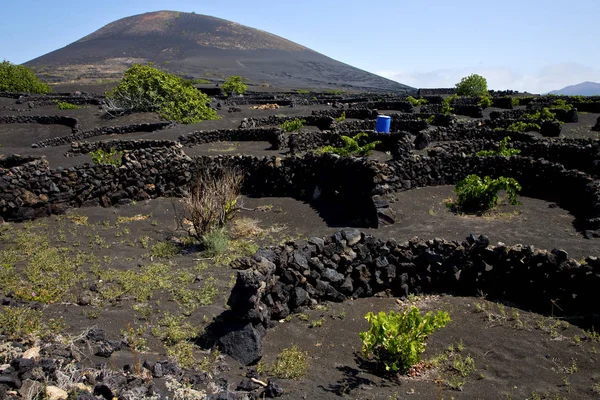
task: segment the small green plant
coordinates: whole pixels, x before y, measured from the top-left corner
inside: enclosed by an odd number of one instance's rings
[[[478,104],[484,109],[492,106],[492,100],[491,96],[487,95],[483,95],[485,96],[481,96],[481,98]]]
[[[456,95],[452,96],[449,96],[444,98],[442,104],[441,113],[447,115],[451,114],[454,110],[451,104],[457,97]]]
[[[430,115],[426,120],[427,123],[429,124],[433,124],[433,122],[434,122],[436,118],[435,115]]]
[[[557,99],[552,106],[552,108],[557,109],[566,110],[564,111],[569,111],[574,107],[570,104],[567,104],[565,99]]]
[[[310,90],[302,89],[296,89],[296,93],[301,94],[310,94]]]
[[[342,156],[365,156],[369,155],[371,151],[375,149],[375,147],[381,143],[381,141],[375,141],[369,142],[369,135],[363,132],[358,134],[353,137],[343,136],[341,137],[345,144],[344,147],[325,146],[318,150],[317,153],[333,153]]]
[[[282,379],[296,379],[305,375],[308,368],[308,353],[301,350],[295,345],[292,345],[292,347],[283,349],[277,356],[275,363],[271,367],[263,366],[263,371],[272,376]]]
[[[500,156],[505,157],[509,157],[520,154],[520,150],[507,147],[508,141],[510,140],[510,136],[505,136],[500,142],[497,150],[482,150],[477,152],[477,156],[481,157]]]
[[[202,240],[201,241],[204,247],[203,255],[210,258],[219,256],[227,251],[229,247],[229,241],[226,230],[221,227],[214,229],[202,236]]]
[[[179,250],[177,246],[170,242],[159,242],[151,247],[150,254],[155,257],[162,258],[167,258],[165,259],[171,258],[179,254]]]
[[[409,96],[405,99],[414,106],[419,106],[427,104],[429,102],[425,99],[418,99],[412,96]]]
[[[324,93],[334,95],[342,95],[346,92],[344,90],[328,89],[324,91]]]
[[[16,65],[5,60],[0,63],[0,91],[39,94],[46,94],[51,92],[50,86],[40,80],[31,69],[21,65]]]
[[[512,97],[511,99],[511,103],[513,107],[519,106],[520,104],[520,99],[517,97]]]
[[[434,316],[431,311],[422,316],[417,307],[411,307],[405,311],[397,313],[391,310],[388,314],[381,312],[376,315],[370,312],[365,317],[371,325],[369,331],[359,333],[363,344],[362,350],[366,357],[373,357],[384,364],[386,371],[405,373],[414,365],[421,361],[422,354],[425,350],[425,341],[428,336],[437,330],[446,326],[451,321],[448,313],[444,311],[439,311]]]
[[[58,102],[57,105],[57,109],[60,110],[72,110],[81,108],[80,106],[67,102]]]
[[[527,113],[522,116],[523,119],[528,120],[535,120],[539,121],[548,120],[553,120],[556,118],[556,114],[550,111],[550,109],[546,107],[541,108],[543,109],[530,113]]]
[[[100,148],[96,150],[89,153],[91,154],[92,160],[95,165],[113,165],[119,167],[122,163],[122,159],[123,151],[118,151],[114,148],[111,148],[110,151],[106,151]]]
[[[147,340],[142,336],[146,333],[146,328],[142,327],[136,328],[132,327],[130,323],[128,323],[126,329],[121,331],[122,336],[129,347],[133,350],[137,352],[142,352],[148,349],[147,344]]]
[[[11,338],[23,338],[27,336],[39,334],[42,328],[42,323],[41,321],[42,313],[43,312],[26,307],[3,307],[0,311],[0,334],[5,335]]]
[[[305,120],[296,118],[296,119],[288,121],[283,122],[280,127],[284,132],[292,132],[297,131],[304,126]]]
[[[311,328],[317,328],[322,327],[322,326],[325,321],[325,319],[323,318],[319,318],[321,319],[311,321],[310,325],[308,326]]]
[[[454,358],[452,365],[452,369],[458,373],[462,377],[466,377],[472,373],[475,369],[475,360],[469,355],[463,359],[461,355],[457,354]]]
[[[247,85],[248,79],[240,76],[229,76],[222,85],[222,89],[226,95],[241,94],[246,93],[248,87]]]
[[[513,178],[500,177],[496,179],[486,176],[482,179],[473,173],[455,185],[455,192],[457,195],[457,201],[451,205],[461,211],[483,211],[488,210],[496,206],[498,202],[498,193],[502,190],[506,191],[509,202],[514,205],[518,204],[517,197],[517,192],[521,190],[520,184]]]
[[[346,115],[345,111],[339,116],[341,117],[335,118],[336,123],[337,122],[342,122],[346,120]]]
[[[456,84],[456,94],[460,96],[484,96],[488,94],[487,83],[486,79],[484,77],[477,74],[472,74],[467,77],[463,77],[460,82]]]
[[[519,132],[540,131],[541,128],[539,124],[533,123],[528,123],[521,121],[517,121],[509,126],[507,129],[508,131]]]

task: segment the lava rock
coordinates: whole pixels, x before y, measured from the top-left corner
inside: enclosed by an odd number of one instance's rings
[[[255,363],[261,359],[262,343],[263,337],[258,330],[253,327],[252,324],[247,324],[242,329],[232,331],[223,336],[219,340],[220,348],[222,352],[230,356],[239,362],[244,365],[250,365]]]

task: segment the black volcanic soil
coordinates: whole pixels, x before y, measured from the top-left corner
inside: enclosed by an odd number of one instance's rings
[[[477,298],[427,296],[410,300],[424,310],[444,310],[450,313],[452,323],[429,338],[424,360],[445,354],[449,361],[424,371],[421,377],[382,378],[361,360],[359,333],[369,327],[364,317],[367,312],[398,310],[409,305],[392,298],[370,298],[331,304],[307,312],[306,322],[295,316],[269,330],[264,342],[263,361],[271,364],[281,350],[295,344],[308,354],[308,373],[297,380],[277,380],[285,390],[284,399],[547,399],[597,399],[600,380],[600,343],[587,340],[577,341],[575,336],[584,336],[578,320],[565,321],[551,318],[553,305],[549,304],[546,316]],[[218,291],[210,305],[200,306],[184,319],[195,327],[204,329],[212,319],[223,312],[235,272],[223,263],[204,260],[196,247],[184,247],[180,253],[166,260],[150,255],[152,245],[186,236],[175,223],[174,199],[157,199],[109,209],[97,207],[70,210],[66,216],[53,216],[30,223],[3,225],[9,238],[27,230],[48,236],[51,244],[95,256],[103,268],[137,271],[141,266],[157,261],[171,264],[175,270],[195,271],[199,278],[192,286],[199,290],[206,280],[214,278]],[[546,249],[563,248],[576,260],[589,255],[600,256],[599,240],[586,240],[573,227],[574,217],[565,210],[545,200],[520,196],[520,206],[501,205],[488,215],[478,217],[455,214],[446,207],[445,200],[453,196],[452,186],[417,189],[396,194],[392,207],[398,212],[397,223],[388,227],[364,230],[379,237],[404,241],[414,237],[462,240],[471,233],[488,235],[492,243],[503,242],[508,245],[520,243]],[[157,291],[148,303],[154,312],[148,317],[132,309],[135,301],[125,298],[120,301],[82,305],[79,298],[90,293],[88,286],[98,281],[89,264],[83,264],[84,281],[75,288],[69,301],[43,306],[44,318],[62,317],[67,325],[66,332],[76,335],[92,326],[102,327],[110,339],[119,339],[128,325],[144,328],[149,350],[136,355],[127,350],[114,353],[108,361],[109,369],[133,363],[134,356],[149,360],[166,359],[165,347],[150,331],[165,311],[176,314],[182,311],[166,292]],[[332,216],[339,212],[335,207],[318,207],[290,198],[243,198],[244,208],[228,226],[243,218],[256,218],[265,235],[243,239],[261,245],[275,245],[291,239],[331,234],[341,227]],[[51,167],[75,165],[91,161],[89,156],[67,158],[63,156],[70,146],[38,149],[29,148],[32,142],[50,137],[70,134],[67,127],[22,124],[0,125],[0,153],[46,155]],[[222,119],[157,132],[126,135],[121,137],[175,139],[185,132],[221,128],[236,128],[243,117],[279,114],[308,115],[315,106],[259,112],[243,105],[241,113],[221,112]],[[157,121],[155,114],[136,114],[109,121],[103,120],[97,107],[60,112],[50,105],[30,110],[7,99],[0,100],[0,116],[17,114],[1,106],[18,107],[33,115],[71,115],[79,118],[87,129],[98,126]],[[282,155],[262,142],[224,142],[183,149],[189,155],[241,154]],[[593,137],[588,127],[597,114],[583,114],[579,124],[565,124],[566,136]],[[249,369],[226,357],[230,369],[221,373],[233,390]],[[469,356],[475,360],[475,370],[463,379],[452,369],[452,361]],[[119,222],[119,217],[142,218],[128,222]],[[195,270],[203,260],[209,265],[207,269]],[[322,327],[311,327],[311,322],[322,320]],[[93,364],[107,360],[90,357]],[[372,157],[385,159],[386,155],[375,153]],[[450,388],[447,382],[453,382],[460,387]],[[258,374],[262,380],[269,379],[267,374]],[[8,246],[3,239],[0,250]]]

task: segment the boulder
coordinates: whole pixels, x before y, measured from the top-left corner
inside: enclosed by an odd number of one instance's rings
[[[253,324],[247,324],[242,329],[231,331],[220,338],[218,342],[220,350],[244,365],[250,365],[259,361],[261,357],[262,345],[263,338],[260,332],[251,325]]]

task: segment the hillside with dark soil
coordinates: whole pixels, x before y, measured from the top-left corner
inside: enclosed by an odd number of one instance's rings
[[[253,83],[289,87],[322,88],[343,88],[373,91],[401,91],[412,88],[340,62],[276,35],[226,20],[203,15],[170,11],[159,11],[129,17],[118,20],[65,47],[29,61],[25,65],[34,68],[45,80],[57,82],[80,80],[118,79],[130,64],[152,62],[164,69],[182,75],[219,81],[230,75],[242,75]]]

